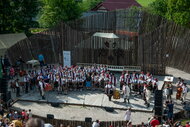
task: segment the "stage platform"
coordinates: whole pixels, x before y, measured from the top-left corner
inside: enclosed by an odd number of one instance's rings
[[[153,110],[153,97],[152,99],[150,107],[148,109],[144,103],[144,102],[141,97],[134,94],[131,95],[130,104],[126,103],[124,103],[124,101],[122,97],[119,99],[113,99],[112,97],[112,101],[109,101],[107,95],[105,95],[102,91],[94,90],[86,90],[82,91],[75,91],[69,92],[69,95],[57,94],[57,92],[53,91],[46,92],[45,95],[46,99],[44,100],[42,100],[40,95],[39,92],[35,91],[33,91],[29,92],[31,93],[25,94],[18,99],[21,101],[30,102],[49,103],[56,103],[70,105],[74,105],[92,107],[98,107],[103,108],[107,107],[116,109],[125,110],[129,107],[130,107],[135,111],[152,112]]]

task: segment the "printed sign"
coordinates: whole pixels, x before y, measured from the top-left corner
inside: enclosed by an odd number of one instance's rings
[[[63,51],[63,58],[64,68],[65,66],[70,67],[71,65],[71,51]]]

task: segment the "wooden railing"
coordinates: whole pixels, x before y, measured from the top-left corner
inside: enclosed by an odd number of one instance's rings
[[[141,71],[141,67],[139,66],[122,66],[112,65],[102,64],[88,63],[77,63],[78,66],[105,66],[109,69],[107,70],[120,72],[125,71],[132,71],[130,72],[134,71],[139,72]]]

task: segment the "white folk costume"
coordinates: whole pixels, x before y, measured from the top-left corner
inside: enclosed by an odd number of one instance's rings
[[[123,85],[122,91],[123,91],[124,104],[125,103],[127,98],[128,102],[129,104],[130,102],[129,103],[130,95],[130,91],[131,93],[129,86],[127,85]]]

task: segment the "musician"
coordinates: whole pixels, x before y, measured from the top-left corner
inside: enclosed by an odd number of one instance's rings
[[[19,97],[20,96],[20,92],[19,79],[17,79],[15,80],[16,90],[16,96]]]
[[[121,91],[124,84],[125,84],[124,81],[125,80],[124,76],[124,72],[123,71],[122,75],[121,75],[119,80],[120,84],[120,89]]]
[[[105,92],[109,99],[110,102],[113,95],[115,89],[114,85],[110,82],[105,86]]]
[[[39,86],[40,94],[43,100],[44,98],[45,100],[45,86],[44,82],[42,78],[40,78],[38,85]]]
[[[28,93],[29,81],[29,77],[26,73],[24,77],[25,87],[25,93]]]
[[[124,102],[125,104],[127,99],[128,101],[128,105],[130,102],[129,101],[130,97],[131,89],[130,91],[129,85],[124,84],[122,90],[123,90],[123,94]]]
[[[136,72],[133,72],[132,76],[131,77],[131,81],[133,88],[133,90],[138,92],[139,91],[138,82],[138,74],[137,76]]]
[[[67,79],[65,75],[62,79],[62,85],[63,83],[62,88],[63,92],[66,96],[68,94],[67,81]]]

